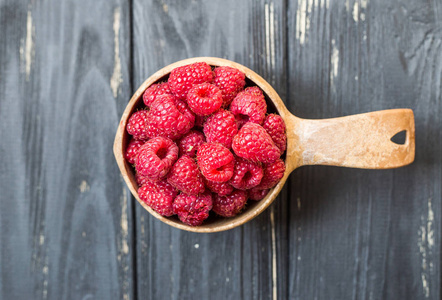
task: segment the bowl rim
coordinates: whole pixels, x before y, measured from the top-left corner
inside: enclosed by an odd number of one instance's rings
[[[279,96],[270,84],[259,75],[250,69],[238,63],[225,59],[213,57],[195,57],[178,61],[168,65],[153,74],[141,84],[131,98],[122,115],[119,124],[115,137],[113,149],[116,160],[122,176],[133,196],[137,199],[138,203],[152,215],[163,222],[173,227],[183,230],[202,233],[219,232],[229,230],[239,226],[251,220],[260,214],[274,201],[284,185],[291,171],[287,164],[287,154],[285,159],[286,169],[283,177],[277,185],[269,191],[265,198],[252,204],[255,207],[247,209],[235,217],[220,219],[212,223],[203,224],[199,226],[191,226],[183,223],[175,218],[165,217],[157,213],[139,198],[137,190],[138,186],[130,164],[124,158],[124,154],[125,146],[130,138],[125,129],[129,117],[137,106],[145,90],[150,86],[169,74],[174,68],[198,62],[205,62],[213,67],[224,66],[229,66],[237,69],[244,73],[246,77],[263,90],[263,91],[273,103],[276,109],[286,123],[287,128],[287,120],[292,116]],[[292,148],[289,144],[290,140],[288,138],[287,153]]]

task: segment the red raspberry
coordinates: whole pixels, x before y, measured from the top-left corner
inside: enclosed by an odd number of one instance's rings
[[[225,196],[221,196],[216,194],[214,195],[213,204],[213,211],[219,215],[225,217],[232,217],[238,214],[244,207],[246,203],[247,199],[247,192],[242,190],[235,190],[230,194]]]
[[[212,143],[207,143],[200,146],[197,152],[197,157],[198,165],[202,173],[206,179],[217,182],[227,182],[231,178],[233,174],[234,162],[234,157],[232,153],[226,148],[220,144]]]
[[[222,196],[223,195],[227,195],[233,192],[234,188],[228,183],[226,182],[220,183],[208,180],[205,181],[207,187],[213,192],[218,194]]]
[[[186,104],[181,101],[174,102],[172,95],[163,95],[158,97],[152,105],[147,120],[147,132],[150,138],[159,136],[169,138],[173,140],[177,139],[189,131],[194,126],[194,116],[187,107]]]
[[[260,165],[244,159],[240,157],[235,157],[235,166],[233,175],[230,181],[230,184],[237,189],[245,190],[252,188],[256,186],[260,183],[263,176],[263,170]]]
[[[226,66],[222,66],[214,69],[215,78],[214,79],[214,84],[222,91],[223,97],[223,107],[228,107],[236,95],[244,88],[245,84],[245,75],[237,69],[230,67]]]
[[[221,91],[214,85],[209,83],[201,83],[203,84],[194,85],[189,91],[187,95],[187,103],[192,111],[196,114],[202,116],[210,115],[216,111],[220,108],[223,102],[222,95]]]
[[[235,115],[236,120],[238,124],[238,128],[241,128],[245,123],[250,122],[256,123],[261,125],[265,118],[267,107],[264,96],[259,96],[254,92],[247,92],[247,88],[245,91],[238,94],[234,99],[231,104],[230,108],[231,112]]]
[[[177,189],[186,194],[196,195],[204,192],[205,188],[203,177],[199,170],[197,165],[193,159],[187,156],[181,156],[175,163],[172,167],[168,175],[167,181],[171,184]]]
[[[143,101],[146,106],[150,107],[151,104],[155,101],[158,96],[165,95],[172,95],[169,85],[166,81],[162,83],[154,84],[147,88],[143,94]]]
[[[168,172],[178,157],[178,147],[172,140],[162,137],[156,137],[146,142],[139,150],[136,160],[135,166],[140,175],[146,176],[150,179],[154,180],[158,180],[164,177]]]
[[[206,141],[203,133],[200,132],[195,130],[192,130],[188,133],[177,142],[179,148],[180,156],[182,156],[186,155],[192,158],[196,158],[196,154],[199,147],[201,145]]]
[[[180,100],[173,100],[175,101],[175,105],[179,112],[185,117],[189,120],[189,122],[186,128],[188,128],[186,132],[187,133],[190,129],[194,127],[195,121],[195,116],[192,112],[191,110],[185,102]]]
[[[263,125],[263,128],[268,132],[276,146],[280,149],[281,153],[282,154],[286,149],[286,129],[285,124],[281,116],[274,114],[269,114],[266,118]]]
[[[137,172],[136,171],[135,178],[137,183],[139,187],[143,186],[144,185],[149,182],[150,182],[150,179],[148,177],[141,175]]]
[[[210,83],[213,82],[213,74],[211,66],[204,62],[200,62],[179,67],[171,71],[168,81],[171,90],[177,98],[182,100],[186,99],[187,93],[191,89],[193,85],[202,83],[206,82]]]
[[[149,113],[149,111],[145,110],[141,110],[132,114],[129,119],[127,123],[126,129],[128,133],[132,135],[134,139],[140,140],[144,140],[148,139],[147,125],[147,121]]]
[[[248,195],[249,199],[256,201],[262,200],[268,193],[269,191],[269,189],[266,189],[262,190],[255,188],[251,188],[253,189],[248,190]]]
[[[252,86],[254,87],[249,87],[245,89],[242,93],[247,94],[253,95],[256,96],[263,98],[264,98],[264,95],[262,90],[257,86]]]
[[[132,139],[131,140],[126,149],[126,151],[124,155],[125,159],[131,164],[134,164],[135,162],[136,156],[140,148],[145,142],[140,140]]]
[[[261,183],[255,188],[260,189],[268,189],[272,188],[277,185],[277,184],[281,179],[284,175],[285,169],[285,165],[283,160],[279,159],[274,162],[266,165],[263,167],[264,174],[261,181]]]
[[[202,224],[204,220],[208,218],[210,210],[212,209],[212,197],[210,192],[206,192],[199,195],[189,195],[182,193],[176,197],[173,203],[173,212],[178,215],[179,219],[184,223],[193,226],[197,226]]]
[[[269,135],[261,125],[249,122],[242,127],[234,138],[232,144],[232,148],[236,155],[254,162],[271,163],[278,159],[280,155],[280,150],[274,143]]]
[[[144,185],[138,189],[139,198],[155,211],[161,215],[166,216],[170,216],[174,214],[172,205],[175,198],[178,192],[168,183],[164,181],[159,181],[155,182],[153,181],[149,181]]]
[[[237,134],[238,130],[235,118],[231,112],[222,109],[211,116],[210,116],[204,124],[204,128],[203,130],[207,140],[207,142],[215,143],[219,143],[229,149],[231,148],[233,137]]]

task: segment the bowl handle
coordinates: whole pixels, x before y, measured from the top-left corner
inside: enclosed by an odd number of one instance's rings
[[[376,169],[386,169],[404,166],[413,162],[415,154],[415,128],[413,111],[409,109],[392,109],[337,118],[317,120],[298,119],[295,134],[298,139],[299,151],[298,166],[305,165],[328,165],[359,168]],[[405,143],[401,144],[396,143],[391,140],[393,136],[402,131],[406,132]]]

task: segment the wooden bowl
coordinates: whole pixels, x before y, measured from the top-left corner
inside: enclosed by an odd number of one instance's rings
[[[259,215],[274,201],[292,171],[297,168],[304,165],[329,165],[346,167],[376,169],[384,169],[400,167],[411,163],[414,159],[415,147],[415,137],[414,116],[411,109],[396,109],[373,112],[332,119],[312,120],[298,118],[289,112],[276,92],[269,83],[253,71],[237,63],[224,59],[208,57],[198,57],[180,61],[165,67],[148,78],[138,89],[132,97],[123,114],[116,135],[114,145],[114,153],[122,175],[133,195],[144,208],[156,218],[176,228],[194,232],[218,232],[234,228],[247,222]],[[210,217],[202,226],[194,227],[184,224],[176,217],[165,217],[161,216],[140,200],[137,192],[138,186],[136,182],[132,166],[124,158],[124,151],[130,138],[125,129],[128,119],[142,101],[142,94],[151,85],[159,81],[166,80],[170,72],[177,67],[190,64],[196,62],[205,62],[212,66],[228,66],[236,68],[246,75],[246,79],[258,86],[264,91],[270,108],[272,102],[275,110],[284,119],[287,130],[287,148],[285,156],[286,171],[283,178],[268,194],[263,200],[257,202],[253,201],[248,202],[247,209],[235,217],[227,218]],[[405,144],[397,144],[391,141],[392,137],[401,131],[406,131]]]

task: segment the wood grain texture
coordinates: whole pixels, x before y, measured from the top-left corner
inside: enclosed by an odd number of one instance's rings
[[[305,165],[326,165],[370,169],[387,169],[405,166],[413,162],[415,154],[415,126],[413,113],[412,109],[390,109],[335,118],[319,119],[314,120],[308,119],[300,119],[293,116],[290,121],[284,121],[288,127],[293,127],[298,147],[297,155],[292,156],[289,150],[291,143],[289,139],[288,144],[288,155],[291,161]],[[404,143],[396,143],[391,140],[399,132],[405,132]],[[288,139],[292,138],[288,134]]]
[[[0,130],[1,134],[0,211],[0,299],[133,299],[132,258],[132,206],[127,189],[121,179],[112,155],[112,139],[130,89],[128,68],[130,39],[129,24],[129,7],[125,1],[96,2],[84,1],[0,1]]]
[[[0,299],[373,299],[437,299],[441,298],[442,104],[442,1],[320,0],[236,1],[170,0],[54,1],[0,0]],[[329,118],[378,110],[407,107],[414,110],[416,125],[416,160],[407,168],[377,171],[315,166],[301,167],[291,175],[278,199],[260,216],[244,226],[223,233],[199,234],[177,230],[156,220],[134,201],[122,180],[112,154],[112,142],[119,119],[133,91],[155,71],[175,61],[193,56],[217,56],[233,60],[254,70],[272,84],[292,113],[303,118]]]
[[[372,171],[319,167],[305,167],[295,171],[291,178],[292,190],[290,206],[289,237],[290,241],[289,299],[440,299],[440,263],[441,161],[441,77],[442,67],[441,44],[441,2],[405,1],[318,1],[306,0],[288,2],[288,83],[289,105],[297,116],[309,118],[326,118],[390,108],[408,107],[414,109],[416,121],[416,160],[412,165],[398,170]]]
[[[198,234],[180,231],[164,224],[147,214],[143,207],[137,207],[137,260],[138,298],[157,299],[163,298],[174,299],[258,299],[287,298],[286,252],[287,242],[286,219],[286,190],[283,195],[262,215],[248,224],[226,232],[210,234]],[[285,95],[285,14],[283,2],[246,1],[242,2],[234,1],[212,2],[206,1],[134,1],[134,87],[138,86],[155,71],[175,61],[194,56],[215,56],[230,59],[253,69],[274,85],[280,94]]]

